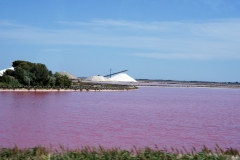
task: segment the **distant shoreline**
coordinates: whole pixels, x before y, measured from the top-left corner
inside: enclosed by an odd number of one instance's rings
[[[192,88],[207,89],[240,89],[240,87],[215,87],[201,86],[164,86],[150,85],[140,85],[142,86],[138,85],[139,88],[144,87],[148,87],[163,88],[180,88],[178,89],[183,88],[190,88],[188,89]]]
[[[8,92],[12,91],[17,92],[86,92],[113,91],[126,91],[135,90],[139,88],[137,87],[149,87],[170,88],[207,88],[228,89],[240,89],[240,84],[219,83],[203,82],[188,82],[168,81],[140,81],[136,82],[94,82],[82,85],[77,85],[70,87],[48,87],[44,86],[40,87],[32,86],[14,87],[8,86],[9,87],[4,86],[0,87],[0,92]]]
[[[139,84],[135,86],[142,87],[154,87],[169,88],[212,88],[227,89],[240,89],[240,88],[239,84],[238,86],[234,85],[236,86],[230,85],[199,85],[201,84],[197,85],[183,84],[172,85],[174,84],[161,84],[163,85],[159,84],[158,85],[156,84]]]
[[[240,89],[240,84],[217,83],[205,82],[187,82],[169,81],[138,81],[136,82],[94,82],[100,84],[105,84],[122,85],[132,86],[143,87],[154,87],[171,88],[225,88]],[[93,81],[92,83],[94,83]]]

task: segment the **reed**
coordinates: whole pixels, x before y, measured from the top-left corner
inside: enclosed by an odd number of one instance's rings
[[[207,148],[205,145],[201,150],[197,151],[194,147],[189,151],[183,147],[183,150],[179,150],[172,147],[170,152],[166,149],[159,149],[157,146],[154,148],[147,147],[143,148],[138,148],[134,146],[132,149],[128,150],[121,149],[116,147],[109,149],[102,146],[96,147],[85,146],[80,149],[70,149],[61,145],[58,150],[53,150],[51,146],[49,147],[39,146],[32,148],[28,148],[22,149],[15,145],[13,148],[0,148],[0,160],[21,160],[19,159],[28,160],[67,160],[71,159],[86,160],[143,160],[177,160],[175,159],[184,160],[189,160],[187,159],[198,160],[240,160],[240,155],[238,150],[233,148],[221,149],[218,145],[213,149]]]

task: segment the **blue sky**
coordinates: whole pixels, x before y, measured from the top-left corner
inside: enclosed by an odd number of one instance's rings
[[[24,60],[46,64],[48,68],[54,72],[59,71],[67,71],[81,77],[85,77],[95,75],[103,75],[108,74],[110,69],[117,71],[128,69],[127,73],[134,78],[185,80],[212,81],[227,82],[240,82],[240,0],[151,0],[100,0],[85,1],[75,0],[35,0],[37,1],[27,0],[22,1],[16,0],[0,0],[0,69],[9,68],[13,60]]]

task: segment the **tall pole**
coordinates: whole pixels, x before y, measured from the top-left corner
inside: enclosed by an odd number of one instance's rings
[[[110,70],[110,79],[111,77],[111,68]]]

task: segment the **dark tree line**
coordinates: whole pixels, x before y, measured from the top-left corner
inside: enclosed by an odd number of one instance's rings
[[[14,70],[6,70],[0,80],[10,85],[19,85],[38,86],[71,86],[71,80],[66,76],[61,75],[58,73],[53,74],[52,71],[48,70],[46,66],[44,64],[38,63],[33,63],[26,61],[17,60],[12,63],[12,65],[14,68]]]

